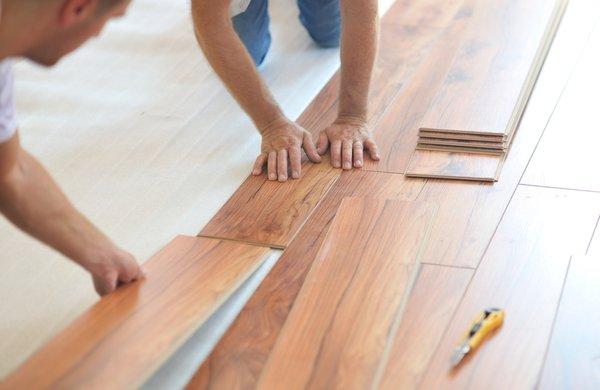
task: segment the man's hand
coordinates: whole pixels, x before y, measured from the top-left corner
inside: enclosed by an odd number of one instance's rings
[[[96,292],[101,296],[106,295],[116,290],[120,285],[132,282],[143,277],[145,274],[132,255],[114,246],[107,247],[109,248],[95,250],[90,254],[90,258],[83,263],[83,267],[91,273]]]
[[[328,146],[331,145],[331,163],[336,169],[341,167],[345,170],[349,170],[353,167],[360,168],[364,165],[363,150],[366,148],[369,152],[371,158],[377,162],[380,158],[378,149],[368,125],[364,120],[356,118],[338,118],[335,122],[320,133],[317,147],[319,154],[324,154],[327,150]]]
[[[301,150],[303,148],[311,162],[319,163],[321,159],[313,142],[311,134],[300,126],[293,122],[286,120],[282,120],[272,124],[261,130],[262,138],[261,153],[257,158],[255,162],[252,175],[260,175],[266,162],[269,180],[278,180],[284,183],[288,178],[288,167],[291,167],[291,178],[298,179],[301,173],[301,161],[302,157]]]
[[[92,274],[96,291],[102,296],[115,290],[119,284],[126,283],[141,277],[143,273],[133,257],[119,248],[79,212],[72,205],[40,163],[32,156],[21,148],[17,132],[9,141],[0,144],[0,212],[18,227],[24,231],[67,256]]]

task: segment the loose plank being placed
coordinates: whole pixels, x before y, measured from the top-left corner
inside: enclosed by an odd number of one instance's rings
[[[147,278],[124,287],[102,299],[36,353],[2,383],[2,388],[136,388],[142,385],[189,337],[262,263],[269,252],[268,248],[252,246],[203,238],[179,236],[146,263]]]
[[[535,387],[542,366],[571,253],[584,253],[593,232],[600,210],[600,194],[531,187],[519,187],[512,200],[449,326],[420,386],[425,389],[479,389],[491,386],[501,389],[531,389]],[[458,341],[476,314],[489,307],[499,307],[505,309],[506,317],[502,327],[472,354],[468,355],[457,370],[451,370],[450,357]]]
[[[600,388],[600,315],[600,257],[584,256],[574,256],[571,261],[559,307],[545,364],[542,374],[539,388],[543,390],[550,389],[595,389]]]
[[[346,198],[342,203],[321,247],[260,378],[258,389],[278,389],[284,384],[287,389],[324,388],[368,388],[374,382],[379,364],[389,343],[390,332],[394,332],[403,313],[403,308],[419,267],[419,255],[427,241],[428,233],[435,210],[433,205],[422,202],[410,202],[369,198]]]

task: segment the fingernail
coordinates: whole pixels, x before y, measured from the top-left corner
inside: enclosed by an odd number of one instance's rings
[[[299,173],[297,171],[293,171],[295,172],[292,172],[292,177],[295,179],[299,178]]]
[[[360,161],[356,161],[356,167],[362,167],[363,163],[363,162],[359,160]]]
[[[279,177],[279,181],[281,182],[285,182],[287,180],[287,176],[283,176],[283,175]]]
[[[276,180],[277,178],[275,174],[270,174],[269,176],[269,180]]]
[[[344,169],[350,169],[351,167],[350,163],[344,163]]]

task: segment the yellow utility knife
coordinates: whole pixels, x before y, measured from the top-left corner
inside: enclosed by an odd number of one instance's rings
[[[452,356],[451,361],[452,366],[456,367],[468,353],[476,349],[490,333],[502,325],[505,315],[504,309],[490,308],[483,312],[475,318],[470,328],[466,333]]]

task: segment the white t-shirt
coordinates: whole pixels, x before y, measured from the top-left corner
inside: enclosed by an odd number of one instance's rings
[[[251,1],[252,0],[231,0],[230,7],[230,14],[232,17],[237,15],[245,11],[248,7]]]
[[[13,136],[17,128],[14,105],[13,88],[13,81],[12,64],[11,60],[1,60],[0,63],[0,143],[5,142]]]

